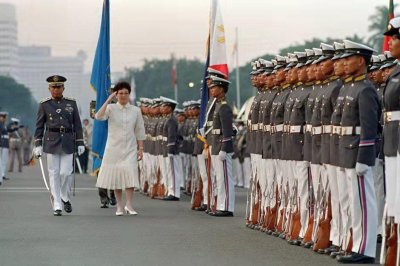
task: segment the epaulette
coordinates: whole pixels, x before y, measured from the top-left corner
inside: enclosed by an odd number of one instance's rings
[[[75,99],[70,97],[64,97],[66,96],[62,97],[67,100],[73,101],[77,101]]]
[[[366,76],[368,75],[364,74],[359,76],[355,78],[354,77],[354,81],[360,81],[366,79]]]
[[[347,78],[344,80],[344,83],[348,83],[352,81],[353,79],[353,77],[351,76]]]
[[[53,98],[50,97],[43,99],[39,102],[42,103],[47,102],[48,101],[52,99]]]

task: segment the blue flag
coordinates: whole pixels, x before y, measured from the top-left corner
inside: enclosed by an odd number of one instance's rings
[[[100,32],[94,59],[90,83],[92,87],[96,92],[96,112],[98,111],[107,99],[109,95],[109,90],[111,86],[110,67],[110,34],[109,11],[109,0],[104,0]],[[108,125],[107,121],[102,121],[94,120],[93,134],[92,139],[92,151],[94,156],[93,161],[93,173],[97,173],[99,171],[101,164],[107,139],[108,129]]]

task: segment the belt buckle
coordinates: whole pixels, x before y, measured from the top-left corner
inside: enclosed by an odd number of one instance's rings
[[[386,122],[390,122],[391,120],[391,112],[386,112],[384,113],[385,119]]]
[[[60,133],[65,133],[65,129],[62,125],[60,128]]]

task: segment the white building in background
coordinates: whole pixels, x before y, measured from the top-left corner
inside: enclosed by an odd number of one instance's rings
[[[67,78],[64,95],[70,97],[77,99],[82,118],[89,116],[89,104],[91,99],[94,98],[94,93],[89,86],[89,79],[87,74],[84,74],[84,62],[86,58],[86,54],[82,51],[79,51],[76,56],[62,57],[52,56],[50,47],[44,46],[20,46],[18,50],[17,81],[29,88],[34,98],[39,101],[49,96],[48,85],[46,81],[47,77],[55,74],[63,76]]]
[[[18,39],[17,41],[18,32],[17,28],[16,11],[14,5],[9,4],[5,3],[0,3],[0,75],[6,76],[10,76],[15,77],[15,72],[17,63],[17,59]]]

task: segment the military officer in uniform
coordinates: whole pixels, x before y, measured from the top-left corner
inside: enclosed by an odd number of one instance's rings
[[[341,121],[341,138],[339,141],[339,163],[341,167],[345,168],[345,175],[351,185],[349,188],[351,217],[353,237],[353,245],[351,254],[337,257],[338,261],[344,263],[374,263],[375,259],[378,221],[377,220],[377,210],[374,185],[374,180],[371,167],[374,166],[376,157],[375,144],[379,122],[380,114],[380,106],[377,94],[373,84],[367,79],[367,66],[374,50],[364,45],[350,41],[344,39],[345,51],[341,58],[345,58],[345,74],[354,76],[353,82],[350,88],[346,91],[342,116]]]
[[[64,206],[64,210],[68,213],[72,212],[72,208],[70,200],[71,188],[73,180],[73,164],[75,148],[77,147],[78,155],[84,154],[85,148],[83,141],[83,135],[81,122],[77,105],[75,100],[63,96],[65,77],[56,75],[47,78],[51,97],[45,99],[40,102],[36,124],[34,153],[36,157],[41,157],[44,152],[47,156],[49,177],[50,181],[51,193],[54,200],[53,204],[54,216],[62,216],[62,202]]]
[[[212,134],[213,138],[212,147],[212,163],[214,166],[216,178],[216,186],[215,191],[217,198],[216,211],[208,213],[212,216],[221,217],[233,216],[234,211],[235,197],[234,183],[232,171],[233,139],[233,119],[232,110],[225,100],[225,96],[228,90],[229,84],[228,80],[216,77],[211,77],[212,80],[209,86],[211,96],[216,99],[216,103],[213,118]]]

